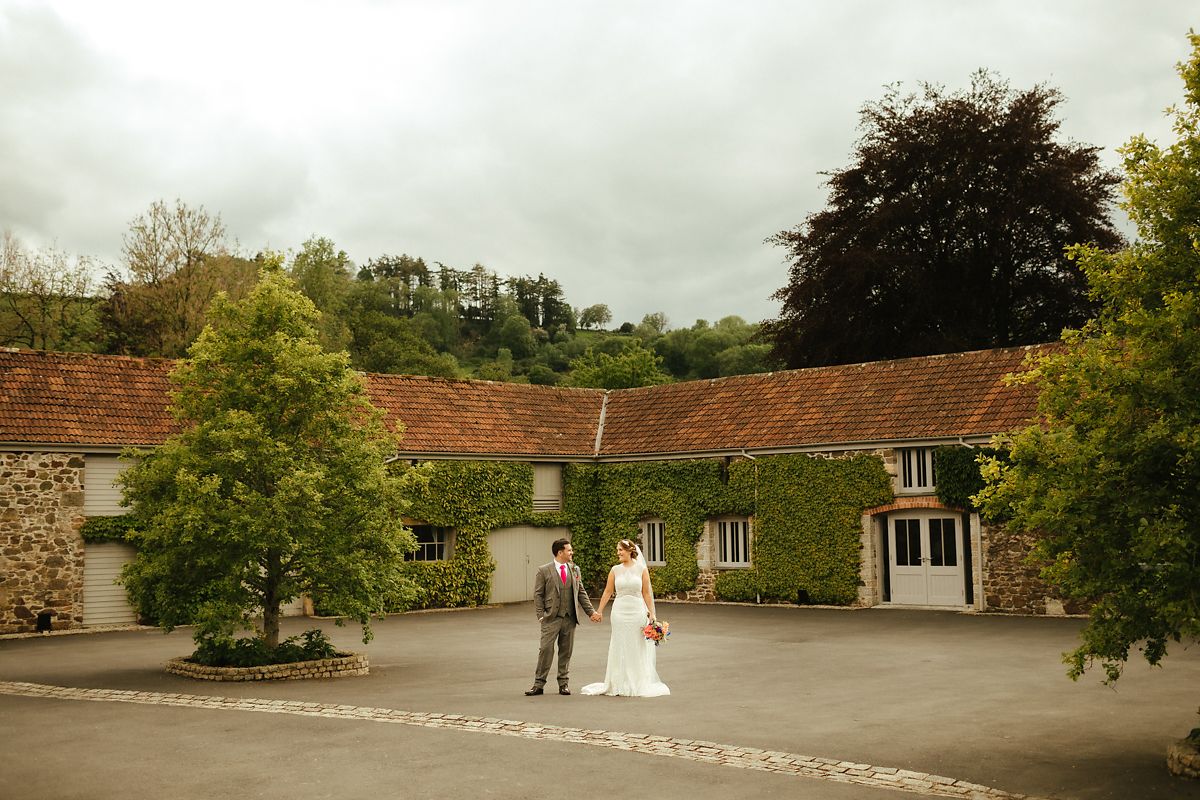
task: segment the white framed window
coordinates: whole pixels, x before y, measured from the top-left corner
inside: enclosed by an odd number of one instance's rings
[[[417,541],[417,551],[405,554],[405,559],[409,561],[439,561],[449,559],[451,548],[453,529],[449,528],[427,525],[416,524],[410,526]]]
[[[664,548],[665,522],[660,519],[648,519],[640,522],[639,526],[641,530],[641,541],[645,552],[644,554],[648,565],[655,566],[665,566],[665,552]]]
[[[933,449],[928,447],[921,448],[902,448],[897,451],[899,466],[899,493],[927,493],[933,491],[936,485],[936,476],[933,463]]]
[[[750,526],[747,518],[728,518],[715,521],[717,553],[717,568],[744,568],[750,566]]]
[[[562,465],[555,463],[549,464],[533,463],[534,479],[533,508],[534,512],[547,512],[558,511],[562,509]]]

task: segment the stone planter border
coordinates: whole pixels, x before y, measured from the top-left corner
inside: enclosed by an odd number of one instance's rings
[[[219,667],[197,664],[183,657],[173,658],[166,663],[165,670],[169,673],[200,680],[241,682],[245,681],[290,680],[343,677],[365,675],[370,671],[367,655],[351,653],[334,658],[252,667]]]
[[[1168,746],[1167,759],[1168,769],[1173,775],[1200,780],[1200,748],[1189,739],[1182,739]]]

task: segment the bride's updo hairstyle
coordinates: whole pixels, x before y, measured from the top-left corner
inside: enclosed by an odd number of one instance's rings
[[[630,553],[631,558],[634,559],[638,558],[639,553],[637,544],[633,540],[623,539],[617,543],[620,547]]]

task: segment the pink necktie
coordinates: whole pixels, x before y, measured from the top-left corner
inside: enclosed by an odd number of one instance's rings
[[[567,579],[566,574],[566,568],[565,564],[560,564],[560,573],[561,579],[563,584],[565,584]]]

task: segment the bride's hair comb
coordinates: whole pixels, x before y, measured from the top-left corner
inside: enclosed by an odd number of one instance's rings
[[[635,541],[628,539],[622,539],[619,543],[621,547],[636,557],[638,553],[638,546]]]

